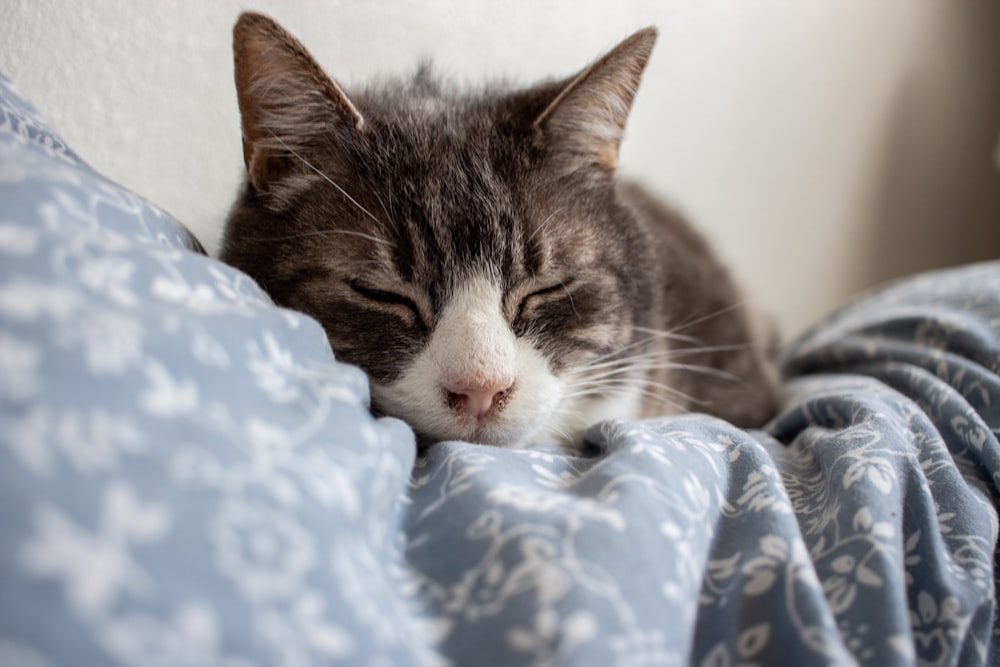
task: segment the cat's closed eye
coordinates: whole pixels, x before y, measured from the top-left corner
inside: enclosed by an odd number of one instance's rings
[[[408,311],[406,314],[418,325],[426,328],[426,324],[417,305],[411,298],[395,292],[369,286],[363,283],[353,281],[348,284],[354,292],[368,301],[383,306],[387,306],[397,313],[401,310]]]
[[[531,318],[534,312],[539,306],[557,299],[566,298],[573,300],[568,288],[573,284],[574,278],[567,278],[551,284],[543,288],[534,290],[525,296],[519,303],[516,320],[522,321]]]

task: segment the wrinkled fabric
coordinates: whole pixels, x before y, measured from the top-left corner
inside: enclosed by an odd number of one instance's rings
[[[172,218],[88,168],[0,76],[0,665],[507,665],[973,665],[998,663],[996,544],[1000,459],[1000,262],[914,277],[856,300],[783,350],[783,410],[763,431],[744,431],[706,415],[598,423],[588,432],[588,456],[445,441],[417,455],[412,431],[399,420],[371,418],[365,374],[336,360],[317,322],[275,306],[248,277],[199,253],[196,241]]]

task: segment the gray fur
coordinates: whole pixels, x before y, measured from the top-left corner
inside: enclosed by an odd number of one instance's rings
[[[742,296],[703,238],[676,214],[637,185],[618,182],[614,171],[621,131],[656,33],[643,30],[575,77],[522,89],[493,87],[471,93],[455,91],[435,81],[425,67],[412,81],[347,92],[325,76],[301,45],[265,16],[244,13],[233,32],[248,177],[229,215],[221,259],[252,275],[278,304],[308,313],[323,323],[338,358],[361,366],[375,383],[393,382],[434,333],[437,317],[457,286],[472,275],[492,276],[504,289],[503,311],[515,336],[532,339],[556,375],[577,373],[588,362],[613,371],[594,392],[616,392],[624,383],[642,388],[642,417],[692,410],[706,411],[744,426],[762,424],[773,412],[775,403],[764,342],[753,338]]]

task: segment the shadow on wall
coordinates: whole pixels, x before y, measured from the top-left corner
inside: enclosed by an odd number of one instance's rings
[[[860,287],[918,271],[969,262],[1000,258],[1000,168],[994,160],[1000,128],[1000,6],[995,0],[977,0],[968,2],[942,3],[929,15],[919,59],[913,63],[898,92],[890,114],[882,182],[875,187],[868,261],[860,263],[871,274],[857,277]]]

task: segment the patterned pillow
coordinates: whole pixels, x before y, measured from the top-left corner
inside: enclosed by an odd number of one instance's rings
[[[378,563],[390,561],[389,518],[415,458],[412,433],[402,423],[369,417],[365,375],[334,360],[321,327],[307,317],[276,308],[249,278],[198,253],[198,242],[169,216],[93,171],[51,131],[5,78],[0,77],[0,657],[0,665],[90,664],[183,665],[313,664],[331,659],[401,665],[420,660],[422,648],[403,604]]]
[[[175,221],[84,165],[0,78],[0,666],[79,665],[399,665],[449,662],[461,665],[998,664],[996,550],[1000,478],[1000,262],[916,277],[858,300],[784,349],[784,410],[764,431],[745,432],[703,415],[598,424],[589,430],[594,458],[448,442],[436,445],[415,462],[413,433],[399,421],[370,418],[364,374],[334,361],[321,328],[309,318],[276,308],[250,279],[196,252],[197,244]]]

